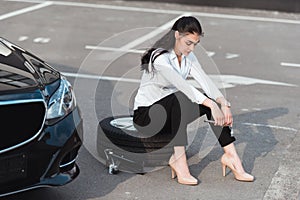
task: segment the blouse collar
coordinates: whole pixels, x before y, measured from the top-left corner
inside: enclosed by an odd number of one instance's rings
[[[184,55],[182,55],[181,63],[181,67],[180,67],[178,62],[176,53],[175,52],[173,48],[172,51],[170,53],[169,57],[172,63],[173,63],[172,65],[174,69],[184,77],[186,77],[188,74],[189,70],[189,66],[187,64],[187,57]]]

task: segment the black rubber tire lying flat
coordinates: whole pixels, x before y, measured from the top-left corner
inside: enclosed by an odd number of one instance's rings
[[[142,134],[140,133],[134,128],[131,116],[120,116],[116,117],[110,117],[106,118],[99,122],[98,128],[97,143],[97,149],[100,156],[102,158],[108,162],[111,162],[104,151],[110,150],[119,158],[124,158],[124,160],[118,159],[118,164],[122,165],[122,162],[126,163],[129,159],[131,161],[138,164],[137,169],[132,169],[132,163],[130,163],[130,169],[126,169],[126,164],[124,165],[125,171],[131,171],[135,173],[144,173],[145,171],[140,168],[149,167],[162,166],[168,164],[168,160],[171,155],[173,151],[173,147],[168,145],[168,138],[166,138],[156,135],[149,137],[142,137]],[[110,163],[106,163],[107,165]]]

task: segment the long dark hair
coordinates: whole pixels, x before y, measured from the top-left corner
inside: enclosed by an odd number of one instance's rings
[[[173,47],[174,49],[175,41],[175,31],[177,31],[180,33],[192,33],[192,34],[196,33],[200,35],[203,35],[201,24],[199,22],[195,17],[189,16],[184,16],[175,21],[171,29],[162,37],[149,49],[142,55],[141,62],[141,68],[142,70],[146,70],[146,72],[150,72],[149,71],[148,65],[150,61],[153,69],[153,63],[156,58],[160,55],[164,53],[169,52]],[[159,49],[159,51],[153,56],[151,60],[150,60],[152,53],[155,49]]]

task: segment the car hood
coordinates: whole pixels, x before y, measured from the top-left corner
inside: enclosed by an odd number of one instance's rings
[[[44,92],[46,87],[56,82],[60,79],[60,73],[51,67],[46,63],[32,54],[27,51],[8,41],[0,37],[0,94],[9,93],[18,93],[24,90],[28,90],[32,91],[38,89]]]

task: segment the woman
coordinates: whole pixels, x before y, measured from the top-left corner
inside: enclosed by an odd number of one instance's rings
[[[143,133],[162,135],[169,138],[170,144],[174,146],[174,152],[170,158],[169,163],[173,178],[177,177],[179,183],[189,185],[198,185],[198,180],[190,174],[185,153],[185,147],[187,144],[187,125],[199,117],[205,114],[209,120],[215,120],[210,125],[224,151],[221,161],[223,168],[223,176],[225,176],[226,165],[232,170],[237,180],[244,181],[253,181],[255,177],[245,172],[242,165],[233,143],[236,139],[231,135],[230,127],[233,121],[229,103],[218,89],[204,72],[192,51],[200,41],[200,37],[203,35],[201,26],[198,20],[191,16],[186,16],[178,19],[174,24],[170,31],[155,43],[152,48],[145,52],[141,59],[143,73],[140,86],[134,101],[134,122],[137,129]],[[206,94],[203,94],[186,81],[188,76],[192,76],[199,84]]]

